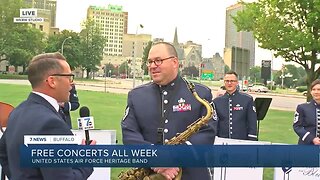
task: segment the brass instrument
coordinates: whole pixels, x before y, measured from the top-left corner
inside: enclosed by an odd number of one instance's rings
[[[207,100],[203,99],[201,99],[195,90],[195,85],[189,81],[185,80],[187,86],[197,100],[206,107],[207,112],[205,116],[198,119],[187,127],[187,129],[183,132],[172,138],[166,143],[164,144],[169,145],[175,145],[184,143],[203,126],[207,124],[212,117],[213,115],[213,108]],[[131,168],[125,172],[121,172],[118,176],[119,180],[165,180],[166,178],[160,174],[155,173],[149,168]],[[175,178],[175,180],[180,180],[182,175],[182,170],[181,167],[179,173]]]

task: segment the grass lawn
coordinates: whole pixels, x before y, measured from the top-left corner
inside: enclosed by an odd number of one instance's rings
[[[95,127],[98,129],[116,130],[118,143],[122,145],[121,136],[120,122],[124,113],[126,103],[127,95],[88,91],[84,91],[78,90],[78,94],[80,102],[80,107],[85,106],[89,107],[91,114],[95,119]],[[297,144],[297,137],[293,131],[292,126],[294,112],[287,111],[269,110],[264,120],[260,122],[260,129],[259,140],[264,141],[269,141],[275,143],[280,143]],[[0,84],[0,101],[8,103],[16,107],[21,102],[26,99],[31,90],[31,87],[23,85]],[[273,180],[273,168],[265,168],[264,180]],[[80,116],[78,110],[71,113],[72,119],[73,127],[77,127],[76,122],[76,118]],[[112,179],[116,179],[122,168],[112,168]]]

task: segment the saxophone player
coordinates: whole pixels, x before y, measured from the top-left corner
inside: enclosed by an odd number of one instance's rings
[[[178,133],[184,132],[189,125],[206,114],[206,108],[195,99],[182,77],[178,74],[179,66],[178,54],[174,46],[165,42],[160,42],[153,45],[149,52],[147,63],[152,82],[142,85],[131,90],[128,94],[127,106],[121,124],[123,139],[123,144],[165,144]],[[214,118],[210,118],[209,123],[196,132],[184,143],[189,144],[213,144],[216,131],[214,127]],[[182,180],[189,180],[198,179],[205,180],[209,180],[210,176],[207,168],[182,168]],[[162,174],[166,179],[170,180],[175,178],[179,172],[179,168],[153,168],[153,172]],[[212,99],[211,90],[206,86],[199,84],[195,84],[195,88],[200,97],[211,103]]]

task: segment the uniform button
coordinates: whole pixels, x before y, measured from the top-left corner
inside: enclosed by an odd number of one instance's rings
[[[168,133],[168,129],[164,129],[164,133]]]
[[[232,104],[229,104],[229,106],[232,106]]]
[[[167,139],[165,139],[164,142],[166,143],[170,140]]]
[[[232,111],[232,108],[230,108],[230,111]]]
[[[168,102],[168,100],[164,100],[164,104],[167,104]]]
[[[232,120],[232,117],[230,117],[230,120]]]
[[[163,94],[166,95],[169,93],[166,91],[164,91]]]
[[[232,134],[232,132],[229,133]]]
[[[171,86],[174,86],[176,84],[172,83],[171,82]]]
[[[232,130],[232,127],[229,128]]]
[[[168,123],[168,119],[167,120],[166,118],[165,123]]]

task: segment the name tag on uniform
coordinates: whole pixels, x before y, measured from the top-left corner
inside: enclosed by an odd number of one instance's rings
[[[191,109],[191,104],[188,104],[184,102],[186,101],[182,98],[181,97],[178,101],[179,104],[177,105],[173,105],[173,112],[178,112],[191,111],[192,107]]]
[[[242,108],[238,103],[235,108],[234,106],[233,109],[234,111],[238,111],[243,110],[243,106]]]

